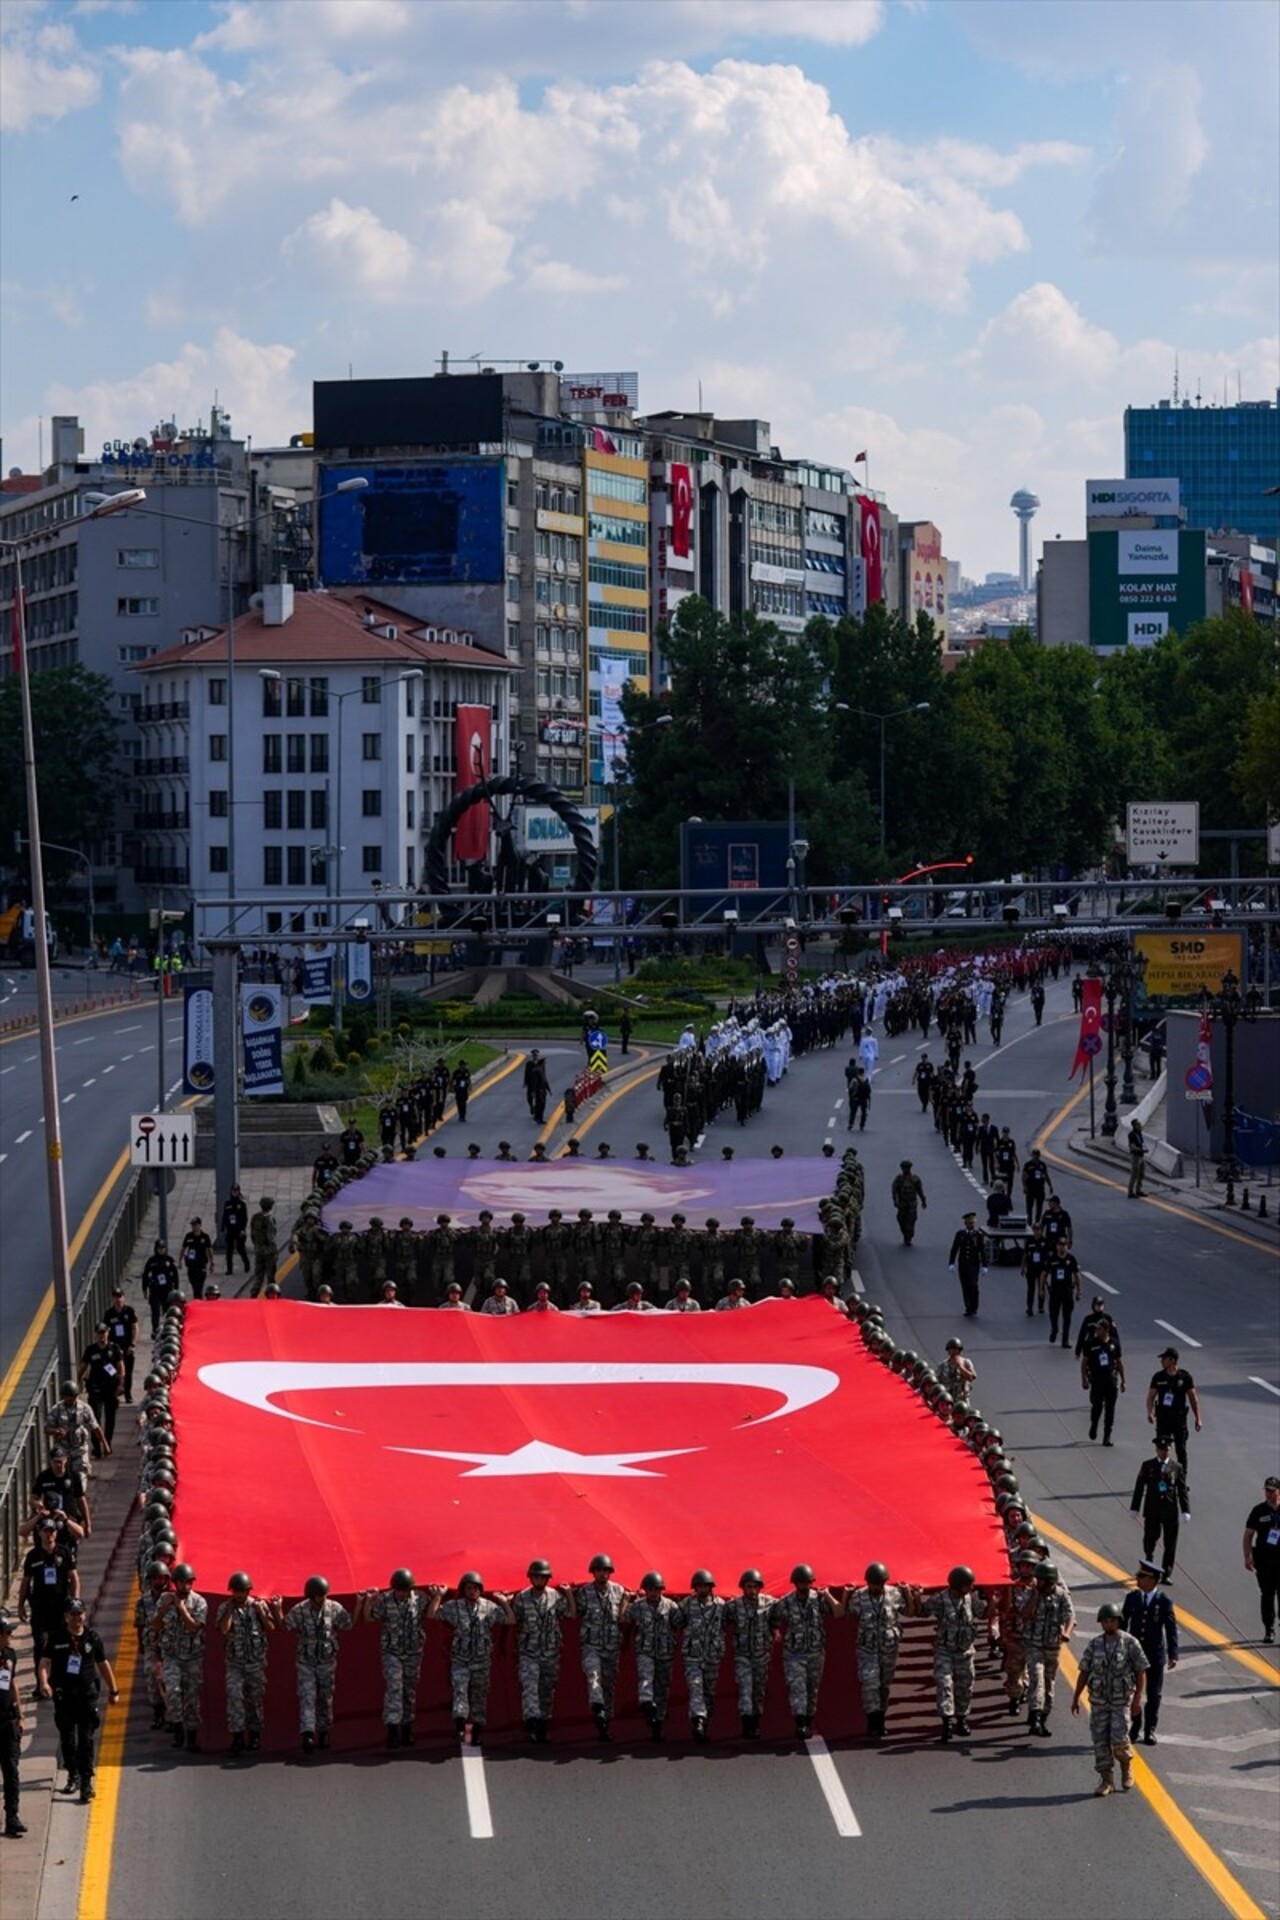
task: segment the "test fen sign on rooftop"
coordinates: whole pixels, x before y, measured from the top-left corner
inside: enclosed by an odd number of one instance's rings
[[[1138,866],[1152,864],[1195,867],[1199,860],[1199,814],[1198,801],[1181,802],[1130,802],[1127,808],[1126,845],[1129,864]]]

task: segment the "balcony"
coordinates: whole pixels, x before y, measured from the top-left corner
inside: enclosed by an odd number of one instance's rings
[[[186,700],[163,703],[155,703],[141,706],[134,712],[138,725],[158,724],[175,720],[185,720],[189,718],[190,704]]]
[[[133,814],[133,831],[141,833],[154,833],[162,831],[188,831],[190,825],[189,812],[185,808],[163,811],[138,811]]]
[[[137,884],[146,886],[167,887],[185,887],[189,885],[189,868],[186,864],[179,866],[156,866],[140,865],[134,867],[134,877]]]
[[[189,758],[185,755],[142,758],[135,765],[135,770],[141,777],[159,777],[189,773]]]

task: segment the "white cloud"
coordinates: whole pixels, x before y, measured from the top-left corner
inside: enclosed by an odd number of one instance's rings
[[[20,0],[8,0],[0,13],[0,130],[9,133],[27,132],[53,123],[90,106],[98,98],[100,82],[95,66],[82,52],[70,21],[49,20],[39,5],[23,5]]]
[[[335,196],[326,208],[309,216],[282,244],[286,258],[316,264],[322,273],[340,284],[358,284],[364,292],[376,299],[390,298],[404,290],[413,279],[415,266],[414,248],[402,234],[384,225],[368,206],[354,207]]]
[[[1176,232],[1196,182],[1209,157],[1210,145],[1201,117],[1203,90],[1199,75],[1190,64],[1166,64],[1130,82],[1122,118],[1123,145],[1098,176],[1087,222],[1096,246],[1106,251],[1151,256]],[[1204,251],[1212,251],[1212,237],[1200,234],[1198,244]]]
[[[575,295],[616,292],[625,288],[628,283],[626,274],[598,274],[564,261],[554,260],[541,260],[532,265],[526,276],[525,284],[530,292],[558,295]]]
[[[1120,344],[1113,334],[1092,324],[1055,284],[1040,281],[1024,290],[982,328],[974,358],[981,371],[990,379],[1037,389],[1043,386],[1068,385],[1096,386],[1113,374],[1120,357]]]

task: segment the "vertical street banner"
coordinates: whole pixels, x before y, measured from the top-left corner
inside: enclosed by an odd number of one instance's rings
[[[866,496],[858,496],[861,554],[865,571],[865,594],[867,604],[884,600],[883,563],[882,559],[880,509],[878,502]]]
[[[488,779],[491,766],[491,710],[486,706],[459,704],[456,710],[456,771],[455,792],[459,793]],[[459,862],[484,861],[488,856],[491,825],[491,809],[486,801],[471,807],[458,822],[454,831],[454,855]]]
[[[282,993],[279,987],[269,984],[244,986],[241,1001],[241,1017],[244,1063],[243,1089],[247,1097],[284,1093],[282,1045]]]
[[[304,948],[301,964],[302,996],[305,1002],[313,1005],[331,1003],[333,996],[333,950],[331,945],[320,945]]]
[[[197,984],[189,978],[184,984],[183,1090],[189,1094],[206,1094],[214,1089],[213,1012],[213,994],[210,986]]]
[[[346,950],[346,997],[351,1004],[361,1006],[369,1004],[373,996],[373,949],[367,941],[359,940],[348,944]]]
[[[623,657],[602,655],[599,664],[599,688],[603,779],[607,783],[615,779],[618,769],[626,763],[626,729],[622,706],[622,696],[632,670],[632,663]]]
[[[672,533],[671,540],[672,551],[677,557],[687,558],[691,550],[692,494],[691,470],[687,464],[672,463],[671,473]]]
[[[1086,978],[1082,981],[1081,1018],[1076,1052],[1068,1078],[1073,1080],[1077,1071],[1086,1072],[1090,1062],[1102,1049],[1102,980]]]

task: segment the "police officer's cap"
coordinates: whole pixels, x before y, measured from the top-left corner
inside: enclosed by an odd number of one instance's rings
[[[888,1578],[888,1569],[882,1561],[869,1564],[865,1571],[865,1579],[868,1585],[882,1585],[886,1583]]]
[[[815,1577],[813,1568],[805,1562],[794,1566],[790,1576],[793,1585],[811,1585]]]
[[[1173,1446],[1172,1439],[1168,1436],[1158,1436],[1153,1440],[1153,1445],[1158,1449],[1167,1449]]]
[[[52,1532],[56,1533],[58,1529],[58,1521],[52,1517],[45,1517],[40,1520],[37,1530],[40,1533]]]
[[[1116,1603],[1108,1601],[1103,1603],[1099,1608],[1096,1617],[1099,1624],[1109,1620],[1122,1620],[1122,1610]]]
[[[596,1555],[590,1560],[588,1571],[593,1574],[604,1572],[614,1572],[614,1564],[609,1554],[601,1553]]]
[[[738,1584],[742,1590],[750,1584],[758,1587],[763,1587],[763,1576],[759,1569],[753,1568],[748,1568],[741,1574]]]
[[[551,1564],[547,1559],[534,1559],[529,1565],[527,1572],[527,1577],[532,1578],[544,1576],[549,1578],[553,1570]]]
[[[656,1591],[661,1592],[665,1587],[665,1578],[659,1571],[651,1570],[644,1574],[640,1583],[643,1590],[649,1592]]]
[[[195,1580],[195,1571],[188,1563],[182,1562],[173,1568],[173,1577],[175,1581],[180,1582],[194,1584]]]
[[[228,1591],[234,1593],[248,1593],[252,1591],[253,1583],[251,1576],[245,1571],[235,1571],[228,1577]]]
[[[329,1593],[329,1582],[324,1576],[314,1575],[307,1578],[304,1591],[306,1598],[310,1600],[323,1599]]]
[[[1140,1557],[1137,1570],[1138,1575],[1150,1575],[1159,1580],[1162,1576],[1162,1569],[1159,1563],[1145,1557]]]
[[[78,1598],[69,1598],[64,1604],[63,1612],[67,1615],[83,1615],[86,1611],[84,1602]]]
[[[412,1571],[407,1568],[398,1568],[390,1575],[390,1585],[392,1589],[403,1591],[411,1590],[415,1583]]]

